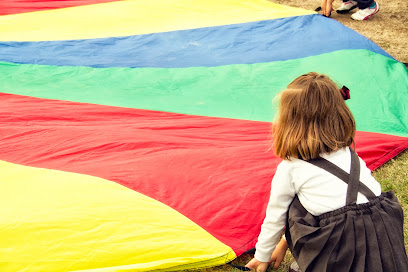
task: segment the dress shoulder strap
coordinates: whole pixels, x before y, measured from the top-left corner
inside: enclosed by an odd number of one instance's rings
[[[313,159],[306,162],[308,162],[329,172],[345,182],[348,186],[346,202],[347,205],[351,204],[355,204],[357,199],[357,193],[359,192],[366,196],[368,199],[372,199],[376,197],[376,196],[366,185],[359,181],[360,175],[360,164],[359,159],[356,153],[350,148],[351,158],[350,175],[342,169],[336,165],[325,159],[320,157],[321,158]]]

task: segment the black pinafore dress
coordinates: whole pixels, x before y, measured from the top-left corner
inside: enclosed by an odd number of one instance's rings
[[[348,184],[346,206],[319,216],[313,216],[304,208],[296,196],[289,208],[286,226],[285,235],[292,254],[303,272],[358,271],[377,272],[399,272],[408,271],[408,260],[404,245],[403,222],[403,212],[398,200],[393,192],[383,192],[380,196],[376,196],[369,188],[359,181],[360,173],[360,165],[358,155],[350,147],[351,157],[351,169],[349,174],[330,162],[322,158],[308,161],[311,163],[333,174]],[[368,198],[369,202],[362,204],[356,204],[358,191]]]

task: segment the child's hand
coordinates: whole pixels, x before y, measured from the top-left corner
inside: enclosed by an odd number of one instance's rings
[[[321,9],[322,15],[327,16],[325,17],[329,17],[331,14],[331,13],[333,10],[332,4],[334,0],[322,0]]]
[[[267,269],[270,263],[266,262],[262,262],[254,258],[249,262],[247,263],[245,267],[249,268],[257,272],[265,272]]]
[[[254,258],[249,262],[247,263],[245,267],[249,268],[256,271],[257,272],[265,272],[270,264],[274,262],[274,270],[278,269],[286,254],[287,248],[288,250],[288,245],[286,239],[282,237],[272,254],[270,262],[262,262]]]
[[[286,254],[288,247],[287,241],[283,238],[282,237],[280,241],[277,245],[275,249],[272,254],[271,259],[271,263],[274,262],[274,266],[273,266],[275,270],[278,269]]]

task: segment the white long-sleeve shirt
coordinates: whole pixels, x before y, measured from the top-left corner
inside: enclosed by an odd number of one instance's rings
[[[347,188],[346,183],[325,170],[299,159],[292,160],[284,160],[278,166],[272,182],[270,199],[267,208],[266,214],[256,246],[255,258],[260,261],[265,262],[270,262],[271,255],[280,239],[286,220],[287,209],[297,193],[299,200],[307,211],[316,216],[326,213],[345,206],[346,202]],[[350,173],[350,169],[351,157],[349,147],[327,154],[321,154],[322,157],[336,165],[348,173]],[[380,185],[372,176],[364,161],[360,160],[360,181],[363,183],[377,196],[381,194],[381,189]],[[368,198],[358,192],[357,204],[368,202]]]

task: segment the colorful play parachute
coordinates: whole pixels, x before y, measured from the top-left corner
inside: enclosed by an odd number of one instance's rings
[[[324,73],[350,88],[352,99],[347,101],[357,121],[356,149],[372,171],[408,147],[408,75],[405,67],[372,42],[336,21],[309,11],[278,5],[265,0],[151,0],[99,1],[95,0],[47,1],[5,0],[0,3],[0,239],[0,272],[28,271],[51,272],[78,271],[166,271],[213,266],[225,263],[254,247],[265,212],[273,175],[280,160],[270,150],[270,129],[274,114],[272,98],[297,76],[312,71]]]

